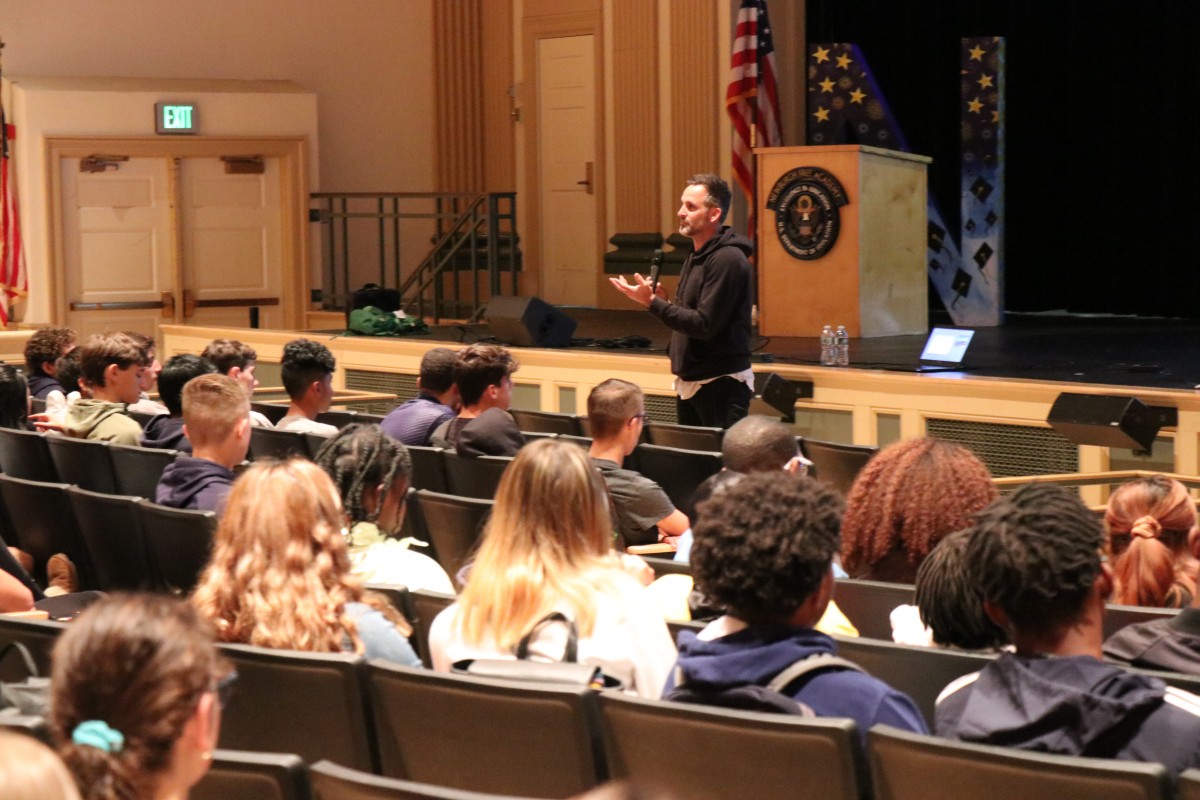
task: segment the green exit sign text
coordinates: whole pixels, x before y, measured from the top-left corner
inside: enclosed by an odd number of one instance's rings
[[[193,134],[197,132],[198,115],[196,106],[192,103],[166,102],[155,103],[155,112],[156,132],[160,134]]]

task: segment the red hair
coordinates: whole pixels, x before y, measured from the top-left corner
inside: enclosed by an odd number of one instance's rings
[[[1187,550],[1187,534],[1196,524],[1195,505],[1186,488],[1179,482],[1160,475],[1130,481],[1117,489],[1110,498],[1104,519],[1112,551],[1115,582],[1113,601],[1122,604],[1156,607],[1181,607],[1189,603],[1196,590],[1196,563]]]

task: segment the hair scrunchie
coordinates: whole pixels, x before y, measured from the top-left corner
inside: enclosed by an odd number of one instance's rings
[[[1157,539],[1162,529],[1160,522],[1154,517],[1149,515],[1145,515],[1135,520],[1131,528],[1130,535],[1148,539]]]
[[[76,745],[89,746],[101,750],[107,753],[118,753],[122,751],[125,737],[102,720],[87,720],[76,726],[72,733],[72,740]]]

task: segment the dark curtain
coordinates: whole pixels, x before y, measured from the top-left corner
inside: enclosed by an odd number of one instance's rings
[[[808,41],[859,43],[913,151],[934,157],[929,187],[952,231],[957,231],[959,212],[959,38],[966,36],[1006,37],[1006,201],[1005,308],[1013,312],[1064,309],[1074,312],[1200,317],[1200,204],[1196,179],[1200,130],[1200,2],[1163,0],[1124,4],[1076,0],[914,0],[808,0]]]

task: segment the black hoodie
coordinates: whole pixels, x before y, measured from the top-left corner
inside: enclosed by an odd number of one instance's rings
[[[234,472],[215,462],[205,459],[181,455],[165,469],[156,488],[155,502],[161,505],[184,509],[211,510],[221,515],[234,478]]]
[[[1004,653],[978,673],[969,674],[948,685],[938,699],[935,715],[937,735],[969,742],[1058,754],[1163,763],[1174,775],[1188,768],[1200,766],[1200,698],[1145,675],[1135,674],[1088,656],[1028,658]]]
[[[751,309],[753,276],[748,260],[754,249],[750,241],[726,226],[685,261],[674,302],[653,298],[649,311],[673,330],[669,350],[672,373],[685,381],[699,381],[736,373],[750,368]]]

